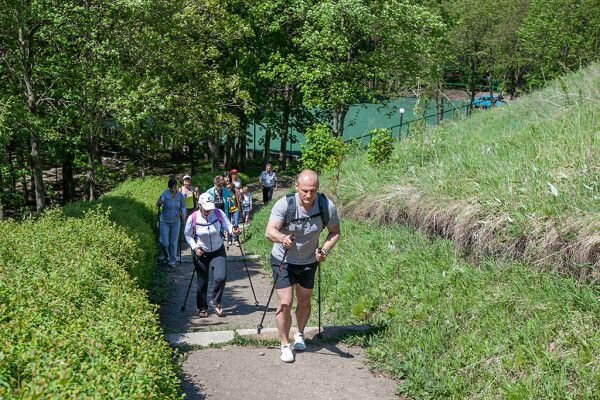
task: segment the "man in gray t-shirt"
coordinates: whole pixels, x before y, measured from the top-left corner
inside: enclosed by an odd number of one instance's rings
[[[266,237],[274,243],[271,260],[278,298],[276,321],[281,344],[281,360],[285,362],[294,362],[294,354],[288,340],[292,322],[291,311],[294,287],[297,301],[296,314],[298,331],[295,335],[293,349],[299,351],[306,349],[304,341],[304,330],[310,316],[311,308],[310,299],[314,283],[315,272],[319,262],[325,261],[328,253],[336,244],[340,236],[340,222],[335,205],[328,199],[328,206],[321,211],[328,213],[329,217],[327,228],[328,234],[323,245],[319,247],[320,234],[323,227],[323,221],[319,213],[318,191],[319,183],[317,174],[310,170],[304,170],[299,174],[296,182],[295,213],[288,227],[283,225],[288,205],[286,197],[281,198],[273,206],[266,230]]]

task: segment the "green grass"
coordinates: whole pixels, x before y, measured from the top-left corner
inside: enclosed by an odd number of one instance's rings
[[[431,198],[443,201],[462,201],[483,206],[487,214],[507,216],[515,234],[530,230],[547,219],[588,221],[600,211],[600,86],[600,64],[594,64],[588,68],[551,84],[548,88],[517,100],[506,106],[479,112],[460,122],[449,122],[439,129],[432,129],[423,134],[411,136],[396,146],[392,162],[384,166],[369,167],[365,153],[350,157],[342,166],[342,178],[338,193],[343,202],[370,195],[372,190],[395,184],[413,186]]]
[[[488,260],[477,266],[465,261],[455,253],[449,240],[430,239],[409,228],[400,226],[384,227],[343,220],[341,240],[323,267],[323,309],[329,324],[369,324],[377,328],[372,335],[360,340],[375,368],[389,372],[399,383],[398,390],[410,398],[421,399],[507,398],[522,399],[560,398],[591,399],[600,395],[600,289],[596,286],[581,284],[553,273],[543,273],[517,263],[501,263]],[[264,229],[269,212],[268,207],[256,214],[247,232],[246,251],[267,256],[271,246],[264,238]]]

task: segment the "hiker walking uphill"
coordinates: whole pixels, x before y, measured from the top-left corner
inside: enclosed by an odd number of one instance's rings
[[[271,201],[274,190],[277,190],[277,178],[275,172],[271,168],[271,164],[267,163],[265,167],[265,171],[262,171],[259,178],[259,181],[261,185],[263,194],[263,204],[266,204]]]
[[[187,216],[192,215],[190,214],[196,210],[197,199],[199,194],[198,189],[191,186],[191,178],[188,174],[183,177],[183,185],[180,189],[181,193],[184,195],[184,199],[187,212]]]
[[[233,201],[233,193],[225,187],[225,181],[223,176],[218,175],[213,179],[214,186],[206,191],[214,200],[215,207],[225,212],[227,216],[229,213],[229,206]]]
[[[162,193],[156,203],[157,207],[162,207],[159,226],[160,236],[160,243],[164,254],[165,260],[170,267],[174,267],[176,263],[176,255],[181,223],[185,221],[186,209],[184,196],[181,192],[177,190],[177,179],[171,178],[168,182],[168,189]]]
[[[220,317],[226,316],[221,303],[227,278],[226,261],[226,254],[223,240],[222,231],[227,231],[229,235],[239,236],[239,229],[233,226],[223,211],[216,208],[213,198],[207,192],[199,196],[199,209],[188,217],[184,231],[186,240],[192,250],[193,261],[197,275],[197,305],[200,317],[209,317],[208,306],[212,306],[216,314]],[[212,268],[214,276],[214,283],[210,303],[208,299],[208,281],[210,268]]]
[[[317,174],[310,170],[304,170],[298,176],[296,182],[296,192],[278,200],[272,209],[266,230],[266,237],[273,242],[271,262],[278,300],[276,322],[281,345],[281,360],[285,362],[294,362],[294,350],[301,351],[306,349],[304,341],[304,330],[310,316],[311,308],[310,300],[315,278],[315,273],[320,263],[325,261],[328,254],[340,238],[340,222],[335,205],[322,194],[318,193],[319,183]],[[297,332],[294,337],[293,350],[289,343],[289,335],[292,323],[291,310],[295,290],[297,304],[295,312],[297,327]],[[319,247],[320,232],[326,227],[328,232],[325,242]]]

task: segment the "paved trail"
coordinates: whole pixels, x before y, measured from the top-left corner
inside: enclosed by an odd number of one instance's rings
[[[219,348],[197,347],[204,344],[230,341],[233,330],[246,337],[265,339],[276,339],[274,316],[276,303],[275,294],[270,304],[261,334],[257,335],[256,326],[260,321],[272,284],[271,277],[264,273],[257,260],[247,260],[246,262],[260,307],[256,308],[254,298],[239,247],[231,246],[228,250],[228,279],[223,302],[227,316],[223,318],[216,316],[212,310],[209,318],[198,318],[195,302],[196,291],[195,278],[187,301],[185,312],[181,310],[193,270],[189,248],[183,251],[182,263],[177,265],[175,270],[167,273],[167,290],[169,301],[160,306],[160,316],[168,341],[174,345],[192,344],[194,349],[187,351],[183,367],[182,385],[188,399],[229,400],[309,399],[318,400],[399,399],[395,394],[396,382],[371,373],[365,365],[361,347],[347,347],[342,343],[320,345],[318,341],[309,341],[307,351],[296,354],[296,361],[290,365],[279,361],[279,347],[256,347],[225,345]],[[341,333],[339,328],[325,328],[324,337]],[[315,328],[306,331],[307,339],[317,333]]]

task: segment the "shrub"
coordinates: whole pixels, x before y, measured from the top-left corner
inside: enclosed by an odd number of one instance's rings
[[[393,144],[392,133],[390,129],[374,129],[370,131],[372,138],[368,146],[367,155],[368,162],[373,165],[384,163],[390,160],[393,149]]]
[[[329,171],[337,169],[341,163],[344,153],[344,145],[340,138],[333,137],[330,130],[325,124],[318,124],[307,130],[305,134],[306,145],[301,145],[302,155],[300,161],[303,169],[310,169],[320,173],[325,171]]]
[[[141,398],[170,399],[178,397],[178,381],[173,371],[170,348],[163,339],[153,307],[149,304],[145,293],[126,271],[138,271],[140,263],[140,242],[128,233],[128,228],[109,221],[117,215],[116,210],[103,211],[101,204],[97,209],[83,212],[79,218],[67,217],[61,210],[50,211],[37,221],[0,222],[0,320],[0,342],[3,346],[0,361],[0,398]]]

